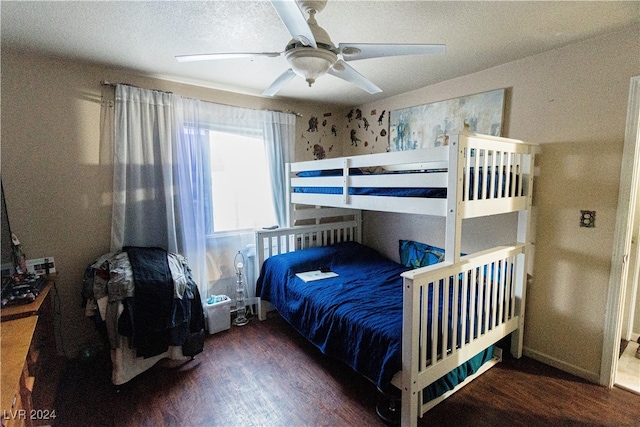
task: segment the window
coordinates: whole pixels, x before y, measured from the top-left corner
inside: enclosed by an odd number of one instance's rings
[[[210,130],[209,134],[212,202],[213,208],[213,219],[210,232],[224,232],[260,228],[277,224],[276,220],[269,174],[263,140],[261,136],[249,136],[233,133]]]

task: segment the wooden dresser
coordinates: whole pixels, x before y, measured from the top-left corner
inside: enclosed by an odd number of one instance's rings
[[[41,356],[44,346],[55,346],[53,335],[52,312],[49,295],[55,279],[55,275],[49,275],[45,286],[35,300],[29,304],[5,307],[0,310],[0,408],[2,425],[7,427],[52,424],[56,411],[52,408],[33,408],[31,397],[39,368],[42,363]]]

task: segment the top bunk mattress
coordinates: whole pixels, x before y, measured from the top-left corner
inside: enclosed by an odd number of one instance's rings
[[[357,168],[350,168],[348,177],[357,177],[346,187],[349,195],[367,196],[407,197],[447,199],[447,188],[445,184],[447,177],[447,169],[424,170],[388,171],[372,173],[363,171]],[[479,167],[476,174],[475,168],[471,166],[469,179],[463,179],[463,194],[466,194],[465,200],[473,200],[484,199],[489,188],[493,193],[492,198],[519,196],[523,195],[519,174],[507,173],[503,167],[502,173],[495,169]],[[306,180],[311,184],[314,180],[328,177],[333,178],[344,179],[343,170],[338,168],[331,170],[315,170],[300,172],[296,174],[297,179],[291,187],[293,193],[331,195],[340,195],[344,194],[345,185],[303,185]],[[364,184],[370,176],[380,176],[392,178],[400,184],[396,186],[391,186],[387,184],[383,186],[371,186]],[[402,176],[411,177],[411,181],[406,182],[411,185],[402,186]],[[429,185],[420,185],[421,181]],[[479,185],[474,184],[477,180]]]

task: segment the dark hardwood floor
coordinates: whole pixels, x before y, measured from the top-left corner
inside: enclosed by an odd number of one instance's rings
[[[342,364],[325,356],[302,338],[276,314],[271,314],[265,323],[254,319],[246,326],[207,336],[204,353],[187,363],[158,365],[117,390],[110,382],[110,362],[106,353],[90,361],[68,361],[59,384],[55,401],[56,418],[53,426],[305,426],[385,426],[374,411],[378,396],[374,386]],[[418,425],[447,426],[525,426],[548,425],[579,426],[605,426],[640,425],[640,396],[618,389],[608,389],[584,381],[525,357],[519,360],[507,359],[426,414]]]

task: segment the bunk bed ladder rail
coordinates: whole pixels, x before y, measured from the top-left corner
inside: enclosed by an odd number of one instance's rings
[[[426,411],[451,393],[445,395],[436,401],[423,404],[421,390],[434,381],[522,326],[522,322],[526,284],[526,253],[528,244],[520,243],[512,246],[502,246],[462,257],[458,263],[445,262],[404,273],[404,303],[402,365],[402,426],[416,425],[418,415],[422,416]],[[439,301],[431,311],[428,306],[434,301]],[[445,322],[438,322],[439,318],[449,320]]]

